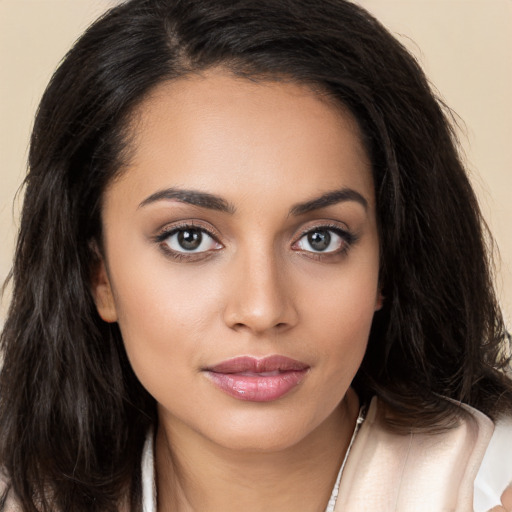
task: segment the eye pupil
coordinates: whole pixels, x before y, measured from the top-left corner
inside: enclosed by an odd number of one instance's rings
[[[198,248],[201,244],[202,240],[202,234],[200,230],[194,229],[188,229],[179,232],[177,237],[179,245],[185,250],[194,250]]]
[[[328,230],[318,230],[308,234],[308,241],[311,247],[315,250],[319,251],[323,251],[329,247],[331,240],[331,236]]]

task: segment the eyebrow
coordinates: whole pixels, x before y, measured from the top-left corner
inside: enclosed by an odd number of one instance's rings
[[[290,215],[297,216],[305,214],[309,212],[343,202],[354,201],[360,204],[367,210],[368,208],[368,201],[358,192],[349,188],[344,188],[342,189],[328,192],[318,197],[308,201],[294,205],[290,210]]]
[[[175,188],[169,188],[155,192],[145,199],[139,204],[139,208],[144,207],[150,204],[163,200],[174,200],[200,207],[231,214],[235,214],[236,208],[230,203],[219,196],[204,192]],[[309,212],[343,202],[354,201],[362,205],[366,211],[368,208],[368,201],[358,192],[349,188],[344,188],[325,193],[318,197],[304,202],[295,204],[290,210],[289,215],[298,216],[305,214]]]
[[[143,207],[161,200],[176,200],[180,202],[186,203],[203,208],[205,208],[231,214],[235,213],[235,207],[221,197],[211,194],[194,190],[189,190],[174,188],[170,188],[158,191],[148,197],[139,204],[139,208]]]

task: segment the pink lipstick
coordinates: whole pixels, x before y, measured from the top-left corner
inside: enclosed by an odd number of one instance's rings
[[[248,356],[238,357],[224,361],[214,366],[205,369],[206,374],[213,384],[229,395],[238,399],[257,402],[266,402],[276,400],[294,389],[304,378],[309,370],[309,366],[296,360],[281,355],[274,355],[260,359]]]

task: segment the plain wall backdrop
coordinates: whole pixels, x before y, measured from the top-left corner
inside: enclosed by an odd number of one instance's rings
[[[510,329],[512,322],[512,199],[512,0],[361,0],[357,2],[373,13],[416,55],[439,94],[461,119],[459,134],[470,174],[487,220],[495,236],[500,252],[497,277],[501,300]],[[96,17],[116,2],[112,0],[0,0],[0,281],[4,280],[10,269],[22,197],[14,198],[25,174],[28,140],[37,104],[53,71],[73,42]],[[8,292],[0,310],[0,328],[5,314],[8,298]]]

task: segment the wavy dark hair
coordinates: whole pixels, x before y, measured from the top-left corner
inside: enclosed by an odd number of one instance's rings
[[[4,363],[0,378],[0,460],[24,511],[116,511],[122,503],[140,512],[140,461],[145,435],[156,420],[155,400],[141,386],[129,365],[118,326],[103,322],[97,314],[90,288],[91,276],[98,262],[96,247],[102,245],[101,198],[106,185],[121,171],[130,151],[129,123],[132,112],[158,84],[217,66],[253,80],[291,80],[322,89],[351,111],[359,123],[373,167],[382,252],[380,276],[385,305],[375,316],[366,355],[353,385],[363,399],[376,394],[398,412],[407,428],[415,425],[432,431],[447,425],[450,415],[442,396],[470,404],[494,418],[511,407],[512,386],[502,371],[508,363],[503,346],[507,334],[493,290],[488,232],[459,156],[449,111],[436,98],[416,61],[380,23],[358,6],[343,0],[131,0],[110,10],[87,30],[61,63],[42,98],[32,136],[22,218],[12,274],[14,294],[1,339]]]

